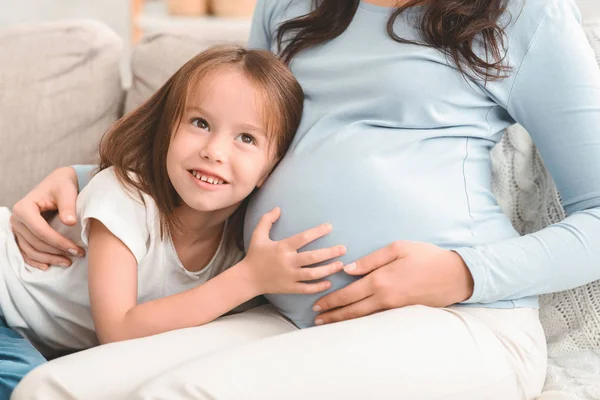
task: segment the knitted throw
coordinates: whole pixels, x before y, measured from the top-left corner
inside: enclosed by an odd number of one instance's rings
[[[548,369],[545,390],[560,390],[574,394],[586,400],[600,399],[600,280],[584,286],[563,292],[540,296],[540,315],[548,343]],[[493,170],[493,189],[503,210],[510,218],[515,228],[522,234],[532,233],[561,220],[565,217],[558,192],[537,151],[529,135],[521,126],[515,125],[507,129],[502,141],[492,150]],[[600,23],[586,26],[586,33],[600,64]]]

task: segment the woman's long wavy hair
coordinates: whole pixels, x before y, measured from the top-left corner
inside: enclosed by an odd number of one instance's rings
[[[408,0],[394,9],[387,23],[387,31],[390,37],[397,42],[424,45],[440,50],[451,59],[463,75],[486,81],[498,80],[507,76],[511,68],[504,63],[505,45],[504,28],[499,25],[499,19],[506,9],[508,0]],[[281,58],[288,63],[301,51],[336,38],[344,32],[351,22],[360,4],[360,0],[313,0],[312,12],[281,24],[276,35]],[[420,21],[421,43],[403,39],[394,32],[395,21],[408,8],[424,5],[424,11]],[[480,43],[484,51],[481,57],[474,49],[474,42]]]

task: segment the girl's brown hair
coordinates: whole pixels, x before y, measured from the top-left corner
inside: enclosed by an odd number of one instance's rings
[[[463,75],[478,78],[487,82],[504,78],[511,69],[504,63],[505,45],[505,29],[499,25],[499,19],[506,9],[508,0],[409,0],[394,9],[387,23],[387,33],[396,42],[426,45],[441,51],[450,57]],[[350,24],[360,4],[360,0],[313,0],[313,11],[306,15],[284,22],[278,29],[277,40],[281,56],[287,64],[301,51],[336,38],[344,32]],[[409,8],[424,5],[423,15],[420,19],[420,31],[424,43],[419,43],[401,38],[394,32],[394,25],[398,17]],[[479,43],[485,53],[481,56],[473,49],[474,43]]]
[[[100,170],[113,167],[118,179],[126,189],[133,189],[149,195],[155,202],[159,210],[161,223],[161,234],[178,224],[173,213],[182,200],[171,183],[167,173],[166,158],[171,138],[178,126],[185,110],[189,91],[194,89],[208,76],[225,68],[232,68],[241,71],[255,87],[262,98],[262,117],[270,142],[270,150],[276,160],[280,160],[287,150],[299,125],[302,113],[304,96],[301,87],[284,63],[271,53],[260,50],[248,50],[238,46],[217,46],[199,54],[185,64],[145,103],[118,121],[104,136],[100,144]],[[243,250],[243,220],[248,200],[247,198],[230,218],[226,235]]]

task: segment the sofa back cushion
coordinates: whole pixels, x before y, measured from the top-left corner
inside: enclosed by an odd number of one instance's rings
[[[143,103],[155,92],[185,63],[199,53],[214,45],[228,43],[245,44],[249,34],[250,24],[245,21],[231,23],[222,23],[218,22],[192,25],[177,29],[167,29],[146,35],[135,47],[132,54],[132,85],[127,94],[125,106],[126,113],[131,111]]]
[[[110,125],[117,120],[122,108],[123,91],[121,85],[119,65],[121,54],[121,39],[101,23],[90,21],[68,21],[19,26],[0,31],[0,59],[2,63],[0,70],[0,171],[2,175],[0,186],[0,206],[11,206],[53,169],[59,166],[95,161],[100,138]]]

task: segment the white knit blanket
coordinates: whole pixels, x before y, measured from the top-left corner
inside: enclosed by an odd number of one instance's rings
[[[600,400],[600,280],[569,291],[540,296],[540,316],[547,336],[549,362],[545,390],[558,390],[574,394],[585,400]],[[557,190],[540,157],[529,135],[521,126],[516,125],[508,129],[501,142],[492,151],[493,167],[493,189],[503,210],[510,218],[516,229],[522,234],[532,233],[563,219],[565,215]],[[600,64],[600,24],[586,27],[586,33]]]

